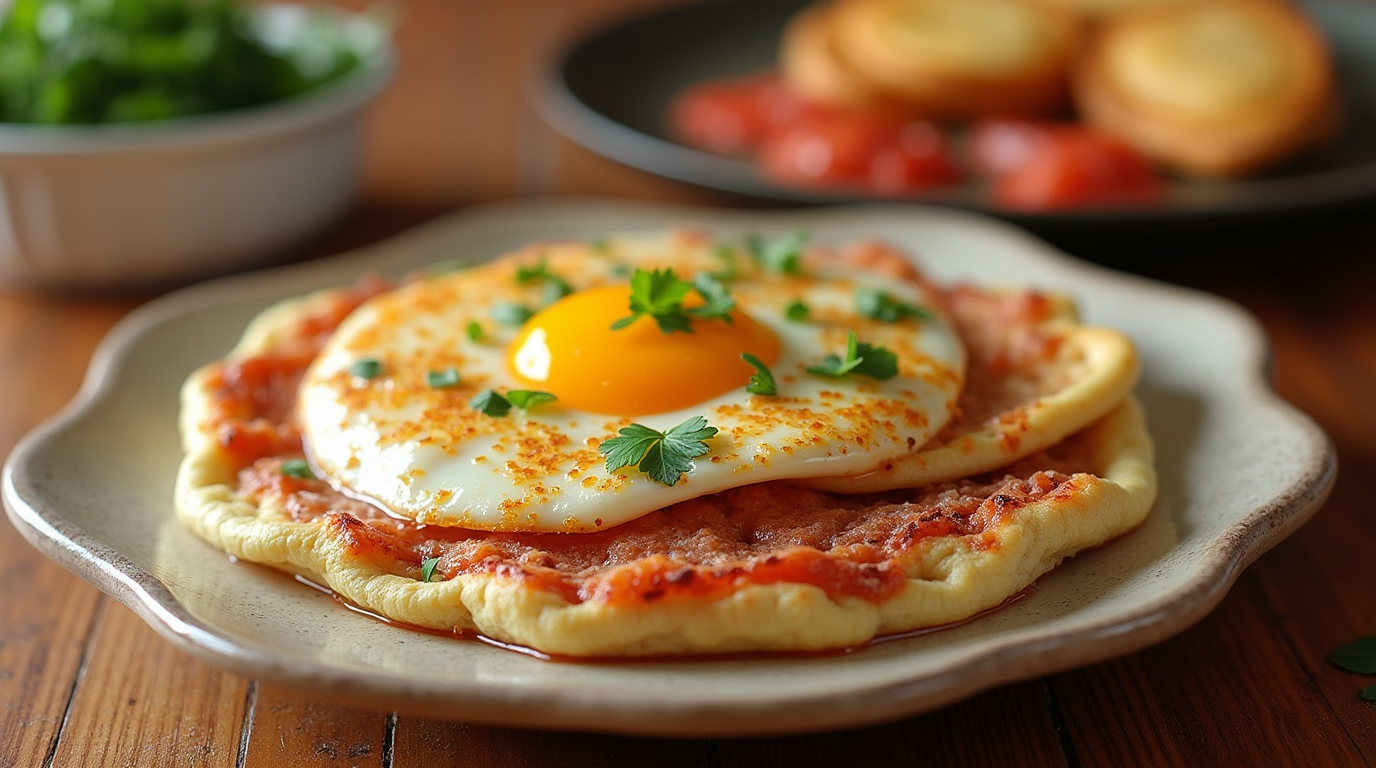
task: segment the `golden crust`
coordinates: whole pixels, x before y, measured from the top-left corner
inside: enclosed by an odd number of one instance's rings
[[[966,118],[990,115],[1055,113],[1066,105],[1066,80],[1078,36],[1076,16],[1037,0],[837,0],[829,15],[836,55],[877,90],[931,118]]]
[[[1120,13],[1104,21],[1089,42],[1072,78],[1076,105],[1085,122],[1120,137],[1147,156],[1189,176],[1218,178],[1235,177],[1265,169],[1331,137],[1338,127],[1340,110],[1328,47],[1322,34],[1304,14],[1287,4],[1265,0],[1218,0],[1211,2],[1166,4]]]

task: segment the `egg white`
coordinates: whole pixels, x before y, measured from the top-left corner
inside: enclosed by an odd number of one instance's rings
[[[627,267],[672,267],[681,277],[726,266],[709,240],[687,236],[623,237],[595,246],[580,243],[539,245],[474,268],[427,278],[370,300],[344,320],[306,374],[297,403],[306,448],[319,473],[337,487],[420,523],[488,530],[578,532],[606,529],[682,500],[764,480],[855,474],[917,450],[950,420],[964,377],[964,350],[951,325],[919,287],[874,274],[837,272],[786,277],[767,274],[739,253],[730,287],[739,308],[774,331],[782,343],[782,355],[770,368],[778,384],[778,396],[750,395],[744,386],[687,408],[635,418],[578,411],[555,402],[500,417],[487,416],[468,405],[478,391],[520,388],[506,368],[507,347],[518,331],[492,322],[492,308],[502,302],[536,305],[547,294],[540,280],[517,281],[517,267],[541,263],[579,290],[626,281]],[[608,473],[598,446],[634,421],[662,432],[697,415],[721,431],[707,442],[709,449],[673,487],[657,483],[632,466]],[[842,354],[850,330],[862,341],[888,348],[899,357],[900,374],[883,382],[855,375],[832,379],[805,372],[828,354]],[[931,310],[931,317],[888,323],[855,315],[855,290],[861,286],[879,288],[904,301]],[[809,322],[786,320],[784,308],[797,298],[812,308]],[[454,386],[432,387],[427,374],[453,368],[460,378]],[[350,371],[360,359],[380,362],[381,374],[368,380]],[[466,331],[473,320],[482,325],[483,337],[475,342]]]

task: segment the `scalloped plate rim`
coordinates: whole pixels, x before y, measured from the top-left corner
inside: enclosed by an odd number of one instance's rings
[[[1326,500],[1337,470],[1331,442],[1313,421],[1277,396],[1262,376],[1270,350],[1259,326],[1245,311],[1222,299],[1093,266],[1060,253],[1009,224],[979,213],[885,205],[856,205],[804,212],[767,212],[567,199],[485,205],[443,216],[380,243],[329,259],[222,278],[178,291],[141,306],[117,323],[96,350],[81,390],[67,406],[23,437],[3,466],[3,500],[13,523],[40,551],[131,608],[165,639],[197,658],[240,675],[288,683],[355,704],[494,724],[649,735],[764,735],[858,726],[914,714],[949,704],[992,687],[1092,663],[1144,648],[1188,628],[1221,601],[1243,568],[1302,524]],[[625,220],[627,230],[694,218],[718,226],[781,226],[804,218],[823,233],[849,222],[926,218],[996,235],[1028,258],[1090,284],[1100,280],[1204,305],[1237,324],[1251,341],[1246,354],[1254,371],[1244,393],[1255,407],[1279,414],[1305,441],[1309,464],[1287,491],[1235,521],[1211,546],[1183,588],[1141,603],[1133,611],[1051,632],[1030,633],[970,645],[947,670],[842,692],[794,693],[756,700],[674,701],[542,689],[538,687],[413,679],[383,670],[343,666],[242,642],[196,616],[154,575],[82,529],[33,490],[34,457],[64,432],[82,429],[83,421],[114,393],[126,350],[148,333],[208,304],[262,301],[349,279],[376,260],[399,261],[437,244],[521,226],[539,216],[569,223],[600,217]],[[810,660],[814,664],[842,663],[864,653]],[[724,661],[679,662],[678,673]]]

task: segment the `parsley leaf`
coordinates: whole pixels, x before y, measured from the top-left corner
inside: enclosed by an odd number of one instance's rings
[[[542,301],[543,305],[547,306],[573,293],[573,288],[566,282],[560,280],[556,282],[552,281],[545,282],[542,292]]]
[[[1376,674],[1376,636],[1367,635],[1336,648],[1327,657],[1328,661],[1341,669],[1362,674]]]
[[[657,430],[634,423],[620,429],[617,436],[603,441],[599,447],[599,453],[606,458],[605,467],[608,472],[614,472],[622,468],[633,464],[637,465],[645,458],[650,447],[662,441],[665,435]]]
[[[706,272],[697,274],[693,283],[693,288],[704,300],[704,304],[689,308],[685,311],[693,317],[700,319],[721,319],[731,325],[732,319],[730,312],[736,307],[736,302],[723,283],[714,276]]]
[[[777,386],[775,380],[767,366],[757,357],[749,353],[742,353],[741,358],[757,370],[751,377],[746,387],[746,391],[751,394],[772,396],[777,394]]]
[[[672,269],[647,271],[637,268],[631,278],[630,316],[618,320],[610,327],[614,330],[624,329],[643,316],[653,317],[662,332],[669,334],[676,332],[693,333],[691,321],[695,319],[721,319],[730,324],[735,302],[724,285],[714,277],[706,273],[698,274],[693,283],[679,279]],[[682,303],[695,290],[704,300],[703,304],[685,308]]]
[[[794,299],[785,307],[784,312],[786,319],[792,322],[805,322],[809,319],[811,311],[809,305],[800,299]]]
[[[542,256],[534,267],[521,266],[517,268],[516,280],[519,284],[526,285],[542,280],[546,286],[546,297],[551,293],[550,286],[554,287],[555,298],[560,298],[573,292],[571,285],[564,278],[549,270],[546,258]]]
[[[489,416],[498,417],[506,416],[513,407],[525,411],[542,404],[557,400],[556,396],[547,392],[532,390],[513,389],[508,391],[505,396],[491,389],[484,389],[468,402],[471,407]]]
[[[524,411],[545,403],[552,402],[557,399],[554,394],[542,391],[516,389],[507,391],[506,397],[513,406]]]
[[[467,336],[471,341],[478,342],[482,341],[485,337],[485,333],[481,324],[475,320],[470,320],[467,324],[465,330]]]
[[[848,334],[846,355],[844,359],[834,354],[828,355],[820,365],[808,367],[806,372],[833,378],[839,378],[852,373],[866,376],[878,380],[889,379],[898,374],[897,356],[886,348],[858,341],[851,330]]]
[[[446,388],[454,386],[458,384],[460,380],[459,372],[453,367],[449,367],[441,370],[427,372],[427,385],[433,388]]]
[[[786,235],[772,240],[766,240],[753,236],[747,239],[747,245],[750,253],[761,267],[768,273],[788,275],[797,275],[802,273],[802,250],[808,238],[808,234],[801,230],[796,230]]]
[[[530,308],[520,304],[511,302],[500,302],[493,305],[490,314],[493,320],[502,325],[509,327],[518,327],[524,324],[534,313]]]
[[[885,380],[896,376],[898,372],[897,355],[886,348],[859,342],[857,346],[859,365],[854,366],[851,372],[878,380]]]
[[[925,320],[933,319],[933,314],[926,308],[904,302],[881,290],[869,288],[858,288],[855,295],[855,304],[857,312],[862,316],[890,323],[894,323],[910,318]]]
[[[685,472],[692,470],[694,458],[706,454],[710,449],[704,442],[718,433],[717,428],[708,426],[705,418],[697,415],[663,433],[636,423],[620,429],[617,436],[606,440],[599,446],[599,452],[606,457],[606,470],[612,473],[631,464],[652,480],[667,486],[674,486]]]
[[[692,284],[679,279],[671,269],[647,271],[637,268],[631,278],[630,316],[618,320],[610,327],[614,330],[623,329],[643,316],[653,317],[661,331],[667,334],[678,332],[692,333],[690,318],[683,312],[682,302],[693,288]]]
[[[542,301],[544,305],[550,304],[574,292],[573,288],[564,278],[549,270],[546,258],[542,255],[536,265],[532,267],[521,266],[516,269],[516,281],[520,284],[525,285],[537,282],[543,282]]]
[[[484,389],[469,401],[469,406],[489,416],[497,417],[506,416],[512,406],[511,402],[495,391],[490,389]]]
[[[438,557],[426,558],[422,561],[421,568],[421,580],[424,582],[429,582],[433,580],[436,568],[440,560],[439,556]]]
[[[349,369],[351,374],[356,377],[367,380],[373,379],[381,375],[383,371],[382,363],[375,359],[367,358],[356,361]]]
[[[517,283],[522,285],[529,284],[538,280],[543,279],[548,272],[548,267],[545,257],[542,255],[536,265],[532,267],[531,266],[519,265],[516,270],[515,277]]]
[[[828,355],[820,365],[807,367],[806,372],[835,378],[839,378],[848,374],[864,361],[858,355],[858,343],[853,331],[848,334],[847,352],[844,359],[834,354]]]
[[[724,267],[720,270],[710,273],[713,278],[723,283],[738,279],[740,268],[736,258],[736,249],[727,244],[719,244],[714,248],[713,255],[724,263]]]
[[[301,479],[315,480],[316,478],[308,463],[303,459],[291,459],[283,462],[280,469],[280,473],[285,476]]]

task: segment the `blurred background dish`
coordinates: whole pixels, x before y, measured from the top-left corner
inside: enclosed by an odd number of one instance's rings
[[[849,203],[874,198],[853,191],[781,184],[763,177],[750,158],[703,151],[677,139],[668,117],[675,97],[693,84],[769,71],[777,65],[781,32],[790,19],[809,3],[804,0],[756,0],[699,3],[637,18],[600,30],[568,47],[550,68],[534,100],[542,116],[567,138],[603,156],[653,174],[762,203],[807,204]],[[1338,84],[1346,99],[1343,132],[1331,144],[1264,173],[1229,180],[1198,180],[1166,175],[1161,194],[1146,203],[1033,211],[1009,209],[991,203],[989,181],[973,177],[962,183],[936,186],[904,199],[993,212],[1045,235],[1102,231],[1127,224],[1180,225],[1235,223],[1259,213],[1305,214],[1354,206],[1376,196],[1376,58],[1376,5],[1348,0],[1306,0],[1298,4],[1327,36],[1332,49]],[[962,151],[969,138],[959,127],[951,132],[955,151]]]
[[[343,56],[351,61],[334,75],[298,78],[266,96],[228,95],[225,106],[175,104],[177,93],[137,94],[107,122],[97,122],[90,109],[42,110],[43,94],[34,99],[36,116],[6,114],[10,122],[0,122],[0,282],[49,289],[90,289],[167,287],[230,271],[268,264],[337,221],[354,200],[360,169],[364,108],[388,85],[395,63],[385,27],[365,15],[286,4],[253,5],[247,33],[281,59],[320,57]],[[221,80],[259,61],[242,58],[220,62]],[[59,83],[46,94],[51,104],[54,91],[73,101],[70,83]],[[252,80],[263,83],[261,65]]]

